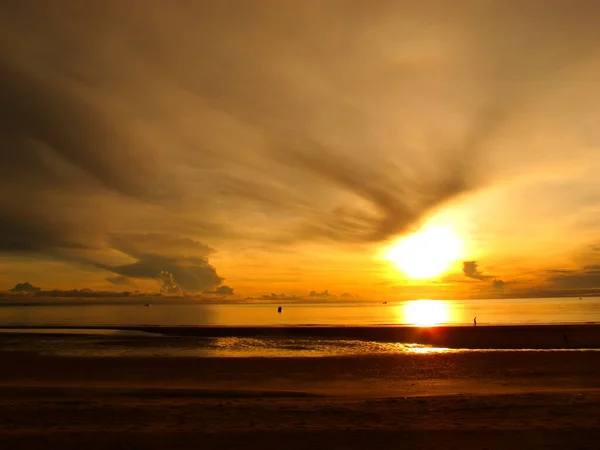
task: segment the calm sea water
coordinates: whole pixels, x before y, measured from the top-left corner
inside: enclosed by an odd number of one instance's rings
[[[11,299],[0,299],[0,326],[100,326],[135,326],[150,325],[175,326],[179,325],[192,326],[216,325],[221,326],[333,325],[381,325],[404,324],[408,325],[471,324],[476,315],[478,325],[508,324],[600,323],[600,297],[579,299],[573,298],[481,300],[419,300],[383,303],[379,302],[345,303],[293,303],[283,304],[283,313],[277,313],[278,304],[202,304],[180,299],[92,299],[45,300],[33,298]],[[144,305],[151,301],[150,307]]]
[[[240,337],[215,338],[167,336],[156,334],[118,330],[119,326],[141,326],[145,325],[174,326],[180,325],[191,326],[216,325],[221,326],[335,325],[402,325],[471,324],[475,315],[479,325],[511,324],[600,323],[600,298],[568,299],[455,300],[451,301],[417,300],[401,302],[339,303],[295,303],[283,304],[283,313],[277,313],[278,304],[200,304],[180,299],[153,299],[150,306],[145,306],[149,299],[92,299],[47,300],[23,298],[18,300],[1,300],[0,305],[0,350],[34,351],[44,354],[90,356],[245,357],[309,357],[371,355],[389,355],[407,353],[469,352],[463,349],[455,350],[435,348],[407,343],[390,343],[334,339],[277,337],[244,338]],[[82,327],[76,330],[19,330],[2,330],[3,326],[49,327]],[[89,326],[105,326],[116,328],[111,330],[84,330]]]

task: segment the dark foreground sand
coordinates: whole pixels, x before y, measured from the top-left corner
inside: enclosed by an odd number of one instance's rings
[[[600,352],[477,353],[319,358],[107,358],[42,357],[31,353],[0,352],[0,449],[248,449],[378,449],[489,449],[526,449],[600,448]]]
[[[479,449],[534,448],[538,449],[597,448],[600,437],[600,397],[597,393],[573,394],[526,394],[483,396],[448,396],[375,399],[339,398],[272,398],[228,396],[225,392],[218,395],[163,396],[140,392],[119,395],[94,391],[63,391],[61,395],[41,392],[21,393],[17,400],[9,395],[0,400],[0,418],[3,424],[0,436],[0,447],[4,449],[204,449],[242,448],[251,449],[309,449],[313,448],[366,449],[388,448],[401,449]]]

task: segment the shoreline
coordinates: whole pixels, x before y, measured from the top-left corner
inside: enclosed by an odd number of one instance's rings
[[[196,326],[68,326],[51,325],[43,326],[2,326],[3,335],[9,335],[11,330],[23,332],[30,330],[41,330],[50,335],[52,330],[105,330],[137,332],[174,337],[222,338],[227,337],[250,338],[307,338],[346,339],[426,345],[436,347],[456,349],[571,349],[600,349],[600,324],[554,324],[552,325],[516,325],[436,326],[428,327],[387,325],[375,326]]]

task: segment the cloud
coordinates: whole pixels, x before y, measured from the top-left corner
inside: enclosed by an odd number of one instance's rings
[[[507,282],[501,279],[496,278],[491,275],[486,275],[481,271],[479,269],[477,261],[463,261],[463,274],[467,277],[473,279],[482,281],[486,281],[492,279],[491,288],[497,291],[503,290],[506,286]]]
[[[489,278],[489,276],[486,276],[479,270],[477,261],[463,261],[463,271],[464,275],[470,278],[481,280],[485,280]]]
[[[212,290],[208,290],[203,292],[207,294],[224,295],[234,295],[234,289],[228,286],[224,285]]]
[[[207,257],[213,250],[201,242],[176,236],[161,234],[129,234],[125,235],[113,235],[112,240],[112,247],[137,260],[135,263],[111,266],[103,264],[103,267],[120,275],[135,278],[159,278],[163,284],[160,292],[171,293],[179,293],[180,290],[188,292],[200,292],[210,290],[219,286],[223,280],[217,273],[215,268],[209,264]]]
[[[343,190],[350,198],[354,197],[363,201],[362,208],[336,208],[322,216],[320,221],[307,226],[307,232],[339,240],[381,241],[405,231],[419,222],[420,218],[446,201],[469,189],[468,175],[471,171],[468,163],[455,157],[447,160],[442,156],[434,162],[440,166],[428,167],[418,160],[412,161],[412,170],[383,161],[370,162],[353,160],[346,155],[329,152],[324,148],[311,153],[304,151],[285,153],[285,158],[295,166],[305,167],[330,184]]]
[[[573,123],[593,123],[597,109],[595,58],[600,47],[599,2],[579,2],[576,8],[563,2],[436,2],[425,7],[409,1],[383,1],[375,8],[342,2],[256,2],[175,2],[167,8],[156,1],[138,9],[112,0],[82,6],[76,1],[25,9],[10,1],[0,6],[0,253],[57,259],[112,272],[117,277],[156,279],[162,271],[170,274],[163,289],[196,292],[218,289],[223,280],[208,260],[212,250],[205,243],[232,250],[249,244],[265,246],[272,250],[325,239],[333,246],[359,242],[378,243],[416,227],[439,208],[524,167],[556,157],[565,162],[596,154],[594,145],[569,146],[565,153],[562,137],[575,134],[592,143],[599,137],[574,130]],[[546,145],[545,135],[561,149]]]
[[[136,297],[140,296],[145,297],[151,296],[153,294],[141,294],[137,292],[121,291],[123,292],[105,291],[95,291],[91,289],[83,288],[85,289],[72,289],[68,290],[56,289],[49,291],[39,291],[35,293],[36,297],[68,298],[119,298]]]
[[[158,278],[164,281],[163,287],[170,291],[174,290],[174,285],[188,292],[199,292],[216,287],[220,284],[223,279],[217,275],[215,268],[205,261],[188,262],[175,260],[156,255],[146,255],[143,259],[131,264],[116,266],[103,266],[103,267],[116,273],[122,275],[132,278]]]
[[[557,289],[579,289],[583,290],[590,289],[600,289],[600,266],[596,265],[588,265],[581,270],[557,274],[549,277],[547,280],[551,287]]]
[[[279,294],[271,293],[272,294],[267,294],[257,297],[257,299],[262,300],[296,300],[299,298],[295,296],[291,296],[283,293]]]
[[[160,271],[156,276],[156,278],[162,281],[162,285],[159,291],[164,294],[173,294],[178,295],[182,293],[181,289],[176,283],[172,274],[166,271]]]
[[[86,236],[84,231],[76,231],[68,221],[60,218],[50,218],[44,213],[25,203],[18,211],[16,207],[4,207],[0,216],[0,252],[23,254],[33,253],[56,254],[69,251],[86,249],[93,245],[93,234]],[[5,205],[0,200],[0,208]],[[85,243],[88,237],[89,242]]]
[[[110,235],[110,241],[111,247],[136,258],[141,255],[154,254],[159,254],[167,258],[177,258],[181,257],[189,259],[204,260],[215,251],[207,245],[199,241],[187,237],[161,233],[117,233]]]
[[[567,274],[571,273],[574,271],[567,269],[547,269],[546,272],[548,274],[554,275]]]
[[[595,265],[590,265],[584,266],[584,271],[588,274],[600,274],[600,264],[593,264]]]
[[[36,293],[42,290],[41,289],[41,288],[34,286],[28,282],[23,282],[25,283],[17,283],[11,290],[10,288],[10,292],[17,293]]]
[[[130,278],[120,275],[116,276],[110,276],[106,278],[106,281],[117,286],[127,286],[136,287],[136,285],[134,281]]]
[[[116,250],[135,262],[124,264],[109,264],[89,256],[81,256],[77,259],[80,263],[113,272],[119,276],[134,279],[157,279],[161,284],[161,292],[171,294],[178,294],[184,292],[197,293],[212,290],[219,287],[224,279],[217,274],[215,267],[208,262],[207,255],[214,251],[201,242],[186,238],[163,234],[137,234],[129,233],[125,235],[112,235],[110,242],[110,248]]]
[[[500,279],[497,279],[493,280],[493,286],[494,288],[499,290],[504,289],[505,285],[506,287],[506,282]]]
[[[563,268],[554,268],[545,270],[544,274],[544,278],[539,289],[548,292],[556,292],[560,294],[579,296],[580,295],[591,295],[600,294],[600,265],[598,261],[600,258],[600,248],[597,244],[593,244],[586,247],[578,258],[581,262],[582,267],[565,269]]]
[[[546,269],[540,273],[540,279],[532,280],[528,280],[518,283],[509,283],[512,285],[509,294],[516,297],[540,297],[544,298],[557,297],[572,297],[595,296],[600,295],[600,266],[596,264],[589,264],[578,269]]]
[[[335,297],[335,295],[330,294],[328,290],[320,291],[321,292],[313,290],[309,292],[308,297],[328,298]]]
[[[139,147],[129,135],[127,128],[101,109],[86,96],[82,86],[57,66],[58,60],[45,66],[33,60],[28,61],[18,57],[13,48],[0,62],[0,88],[3,94],[3,101],[0,110],[0,133],[5,162],[3,171],[16,170],[8,179],[14,179],[16,173],[25,173],[27,181],[37,185],[56,182],[62,187],[74,186],[77,181],[88,180],[114,191],[130,196],[153,197],[163,195],[163,186],[156,182],[156,173],[151,169],[150,158],[143,158]]]

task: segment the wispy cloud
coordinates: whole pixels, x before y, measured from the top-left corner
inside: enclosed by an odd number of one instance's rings
[[[573,123],[584,123],[595,115],[600,102],[595,89],[600,38],[598,2],[580,1],[575,6],[564,2],[433,2],[421,7],[414,2],[382,1],[375,6],[340,2],[175,2],[107,1],[82,4],[60,0],[28,8],[14,1],[0,4],[0,252],[15,255],[42,255],[109,271],[117,277],[156,279],[162,271],[169,273],[175,286],[187,291],[218,291],[223,279],[208,261],[208,245],[229,249],[252,243],[277,251],[284,245],[326,240],[333,246],[349,243],[380,243],[417,225],[437,209],[535,161],[594,156],[593,146],[546,145],[573,134]],[[599,141],[586,127],[585,142]],[[479,277],[476,267],[468,276]]]

